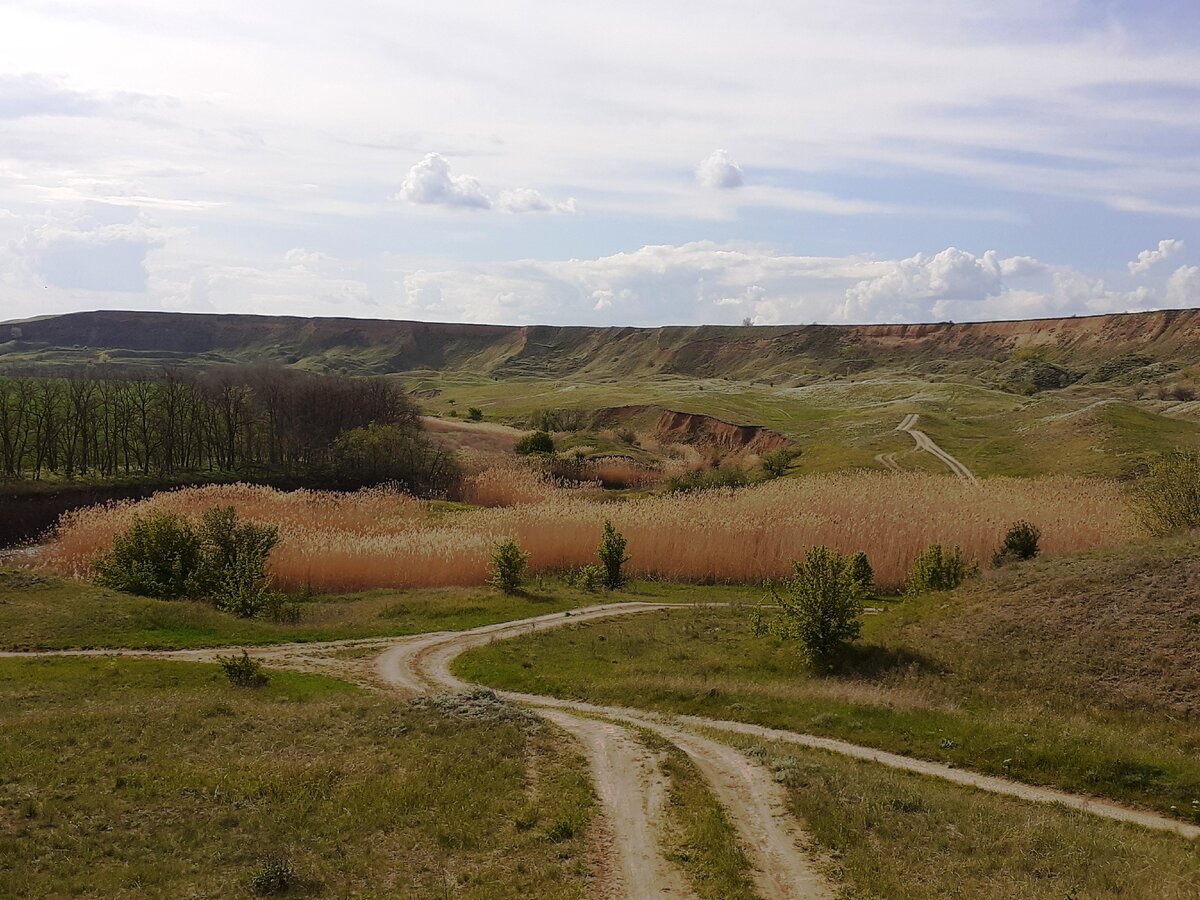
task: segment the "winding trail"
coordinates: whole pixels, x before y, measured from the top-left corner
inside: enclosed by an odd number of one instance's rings
[[[687,753],[725,810],[752,865],[755,891],[766,900],[800,900],[832,897],[835,891],[821,873],[820,854],[787,808],[785,791],[765,768],[734,747],[709,736],[716,732],[818,749],[1032,802],[1055,803],[1080,812],[1200,840],[1200,826],[1105,801],[982,774],[828,738],[743,723],[682,715],[668,715],[530,694],[497,691],[498,696],[531,707],[577,740],[589,761],[602,807],[606,858],[598,893],[607,898],[694,897],[685,875],[663,854],[668,783],[656,755],[629,730],[645,728]],[[503,639],[591,620],[692,606],[648,602],[621,602],[490,625],[459,632],[437,632],[406,637],[288,644],[245,648],[253,657],[282,666],[329,673],[411,696],[442,690],[461,691],[473,687],[451,673],[452,662],[465,651]],[[172,651],[122,650],[4,651],[2,657],[61,656],[119,656],[204,662],[243,648],[227,647]]]
[[[901,421],[896,430],[908,433],[914,440],[918,448],[927,452],[939,459],[956,475],[973,484],[978,484],[976,476],[961,462],[938,446],[927,434],[915,428],[919,414],[909,414]],[[894,455],[892,461],[894,463]]]

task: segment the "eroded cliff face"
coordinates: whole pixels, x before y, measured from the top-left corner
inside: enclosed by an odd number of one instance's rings
[[[592,417],[593,426],[613,428],[629,427],[664,444],[688,444],[735,454],[749,453],[762,454],[786,445],[790,440],[782,434],[761,426],[733,424],[711,416],[677,411],[654,405],[632,405],[598,410]]]
[[[622,377],[668,374],[745,380],[807,371],[844,373],[887,364],[928,367],[950,361],[972,366],[1002,363],[1015,352],[1040,349],[1064,365],[1085,368],[1099,360],[1137,352],[1186,368],[1200,364],[1200,310],[1168,310],[1146,313],[1002,322],[845,326],[699,326],[650,329],[537,326],[519,327],[371,320],[129,312],[79,313],[0,325],[0,367],[9,355],[56,350],[67,361],[85,361],[100,351],[128,351],[201,365],[253,361],[308,366],[317,369],[380,373],[425,370],[467,372],[502,377],[579,375]]]

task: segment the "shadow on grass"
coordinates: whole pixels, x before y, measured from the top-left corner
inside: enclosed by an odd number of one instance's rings
[[[889,675],[918,674],[944,675],[947,670],[946,666],[919,652],[905,648],[888,647],[876,644],[852,644],[840,649],[826,662],[825,675],[871,679],[878,679]]]

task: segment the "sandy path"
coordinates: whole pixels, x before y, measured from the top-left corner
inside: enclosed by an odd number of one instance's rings
[[[977,483],[977,479],[967,467],[940,447],[922,431],[916,430],[915,426],[919,416],[915,414],[908,414],[895,429],[907,433],[914,439],[918,448],[927,452],[939,459],[950,468],[952,472],[973,484]]]
[[[874,456],[875,461],[886,467],[890,472],[901,473],[903,470],[896,460],[897,453],[881,453]]]

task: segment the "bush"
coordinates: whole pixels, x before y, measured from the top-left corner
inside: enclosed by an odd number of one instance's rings
[[[473,421],[481,421],[483,418],[483,413],[481,409],[477,407],[469,407],[467,417],[468,420]]]
[[[1010,561],[1028,560],[1037,556],[1040,551],[1039,544],[1041,535],[1041,531],[1037,526],[1023,520],[1012,525],[1008,530],[1001,546],[993,556],[993,566],[1000,566]]]
[[[875,589],[873,568],[866,553],[861,550],[850,556],[848,565],[851,576],[862,584],[869,596],[874,594]]]
[[[256,616],[270,597],[270,577],[267,571],[268,556],[279,540],[277,527],[238,522],[235,508],[231,506],[205,510],[199,530],[175,514],[159,513],[144,519],[136,517],[127,531],[115,537],[112,552],[96,561],[97,583],[126,592],[163,599],[190,597],[207,600],[219,609],[244,617]]]
[[[1134,487],[1134,500],[1139,518],[1148,530],[1157,535],[1163,535],[1200,526],[1200,451],[1175,451],[1153,463],[1146,474],[1137,480]]]
[[[157,513],[145,518],[136,515],[127,531],[115,536],[112,551],[95,562],[98,583],[116,590],[154,598],[171,599],[195,595],[204,560],[201,539],[191,524],[179,516],[168,513]]]
[[[603,567],[603,582],[605,587],[610,590],[617,590],[623,587],[626,580],[623,570],[623,565],[630,560],[625,554],[627,542],[624,536],[612,525],[611,521],[606,519],[602,536],[597,553]]]
[[[951,552],[946,552],[940,544],[932,544],[917,557],[905,587],[905,593],[912,596],[932,591],[949,590],[955,588],[977,572],[977,566],[971,565],[964,560],[961,548],[956,545]]]
[[[522,552],[515,540],[507,539],[499,543],[492,551],[489,583],[507,594],[513,594],[520,590],[528,562],[529,554]]]
[[[794,460],[800,456],[800,451],[786,448],[779,448],[764,455],[761,459],[761,464],[764,472],[770,479],[784,476]]]
[[[257,895],[266,896],[285,894],[297,884],[297,875],[291,862],[287,857],[279,855],[266,856],[252,876],[250,887],[252,892]]]
[[[518,440],[514,446],[514,452],[520,455],[528,455],[537,453],[549,454],[554,452],[555,446],[551,435],[545,431],[540,430],[531,433]]]
[[[835,651],[858,637],[861,631],[860,617],[870,590],[855,571],[855,556],[846,556],[834,549],[818,546],[809,550],[804,560],[794,562],[794,575],[782,583],[782,592],[772,588],[772,594],[781,611],[772,622],[763,621],[761,609],[757,611],[755,629],[758,633],[769,632],[782,639],[794,639],[800,642],[807,657],[815,664],[824,664]]]
[[[601,567],[593,565],[585,565],[575,570],[568,572],[565,579],[569,585],[591,592],[598,591],[605,581],[605,572]]]
[[[264,686],[269,683],[269,677],[263,670],[261,663],[257,660],[249,657],[247,652],[243,649],[241,657],[234,656],[228,657],[217,656],[217,660],[231,684],[237,687],[255,688]]]
[[[373,423],[367,426],[344,431],[336,439],[330,451],[331,476],[340,486],[353,489],[390,483],[399,484],[412,491],[442,491],[459,478],[460,472],[453,455],[432,444],[423,430],[416,423],[384,425]]]
[[[683,475],[672,477],[667,481],[666,493],[689,493],[699,491],[722,489],[736,489],[747,485],[751,482],[745,471],[739,467],[730,465],[694,471]]]
[[[203,515],[200,533],[204,553],[200,579],[201,590],[217,608],[245,618],[256,616],[266,604],[270,591],[270,577],[266,569],[269,555],[278,542],[278,530],[276,526],[251,523],[238,524],[236,508],[230,506],[209,508]]]

